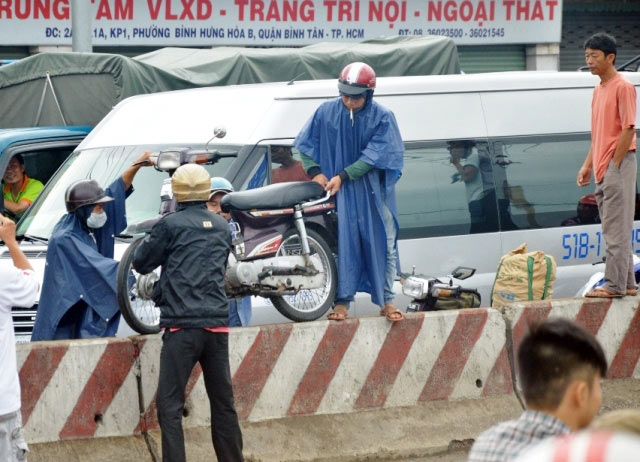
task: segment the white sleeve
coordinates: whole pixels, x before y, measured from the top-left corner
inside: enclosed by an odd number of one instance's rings
[[[472,166],[479,170],[480,164],[480,160],[477,151],[476,152],[474,148],[474,151],[468,156],[464,165],[465,167],[468,166]]]
[[[30,307],[34,305],[37,300],[39,288],[39,283],[36,276],[32,270],[22,270],[13,266],[7,267],[0,267],[0,309],[4,311],[10,311],[12,306],[25,307]]]

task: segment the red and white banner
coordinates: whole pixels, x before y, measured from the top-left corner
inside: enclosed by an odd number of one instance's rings
[[[226,45],[297,46],[326,41],[360,41],[381,36],[410,35],[441,35],[450,37],[458,44],[559,43],[561,38],[562,0],[91,0],[93,46],[203,46]],[[71,21],[71,0],[0,0],[0,45],[70,45],[72,36]]]

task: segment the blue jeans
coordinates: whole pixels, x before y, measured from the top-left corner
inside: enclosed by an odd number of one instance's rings
[[[387,206],[383,203],[383,220],[385,229],[387,244],[386,253],[387,257],[386,262],[385,280],[384,289],[384,304],[391,303],[395,297],[393,289],[394,280],[397,273],[397,250],[395,245],[397,232],[393,215]],[[336,304],[345,305],[349,310],[353,297],[349,299],[336,300]]]

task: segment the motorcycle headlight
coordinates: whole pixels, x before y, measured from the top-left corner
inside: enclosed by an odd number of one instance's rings
[[[168,170],[174,170],[181,166],[181,151],[163,151],[158,155],[157,165],[158,169],[167,171]]]
[[[402,293],[410,297],[419,299],[424,297],[425,293],[425,286],[424,281],[415,278],[409,277],[404,280],[402,286]]]

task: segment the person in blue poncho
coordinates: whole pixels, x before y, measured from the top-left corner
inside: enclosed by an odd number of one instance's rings
[[[146,152],[104,191],[95,180],[80,180],[70,184],[65,193],[65,203],[68,213],[61,218],[54,228],[48,244],[45,272],[40,299],[31,341],[114,336],[117,330],[120,316],[116,295],[116,277],[118,262],[114,260],[114,238],[127,227],[125,212],[125,200],[133,191],[132,182],[141,165],[149,165],[150,152]]]
[[[379,313],[391,321],[401,321],[405,316],[393,304],[393,282],[399,270],[397,247],[398,224],[395,191],[395,186],[401,175],[404,148],[396,120],[392,112],[372,100],[377,78],[372,68],[364,63],[351,63],[341,73],[338,82],[340,97],[323,103],[299,133],[293,145],[301,152],[304,167],[310,177],[333,194],[337,194],[338,220],[338,289],[335,306],[328,318],[332,320],[346,320],[350,303],[358,291],[369,293],[373,302],[382,308]]]

